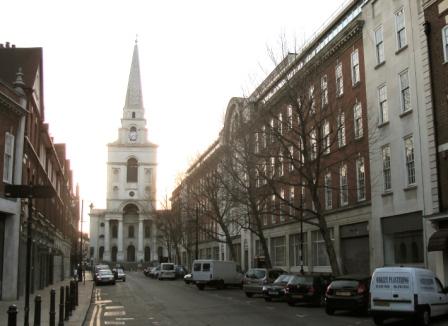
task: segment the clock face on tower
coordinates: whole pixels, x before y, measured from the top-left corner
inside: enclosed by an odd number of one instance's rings
[[[137,139],[137,132],[135,128],[136,127],[132,127],[129,133],[129,140],[132,141],[136,141]]]

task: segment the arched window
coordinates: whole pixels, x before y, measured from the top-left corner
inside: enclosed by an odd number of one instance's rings
[[[137,182],[138,180],[138,163],[136,159],[134,158],[130,158],[127,162],[127,182]]]
[[[99,260],[103,260],[104,248],[102,245],[100,248],[99,246]]]
[[[150,253],[150,247],[148,246],[146,246],[144,250],[144,260],[145,262],[149,262],[151,258]]]
[[[135,118],[136,114],[135,116],[135,112],[132,112],[132,118]]]
[[[117,251],[118,251],[116,246],[113,246],[111,252],[111,258],[112,262],[116,262],[117,260]]]
[[[150,238],[151,234],[151,229],[149,224],[145,224],[144,233],[144,237],[146,238]]]
[[[117,238],[118,234],[118,227],[116,223],[113,223],[112,226],[112,238]]]
[[[130,238],[134,238],[134,226],[132,225],[131,224],[128,228],[128,237]]]
[[[127,261],[130,262],[134,262],[135,260],[135,247],[133,245],[129,245],[131,246],[128,246],[127,251]]]

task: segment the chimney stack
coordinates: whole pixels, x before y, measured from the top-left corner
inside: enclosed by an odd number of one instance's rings
[[[6,48],[10,48],[10,42],[6,42]]]

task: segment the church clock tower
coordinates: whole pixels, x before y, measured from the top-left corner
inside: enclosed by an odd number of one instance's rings
[[[92,247],[96,247],[93,254],[94,260],[129,265],[158,259],[157,250],[155,218],[156,202],[157,146],[148,141],[148,134],[143,103],[137,40],[136,40],[133,54],[125,102],[117,140],[108,144],[107,179],[107,206],[105,210],[94,209],[90,212],[91,220],[91,235]]]

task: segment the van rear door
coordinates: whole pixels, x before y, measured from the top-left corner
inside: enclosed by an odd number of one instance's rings
[[[211,277],[211,263],[209,262],[194,262],[193,267],[193,280],[197,283],[205,283],[210,281]]]
[[[374,273],[370,290],[371,292],[371,309],[381,311],[414,311],[414,293],[413,288],[412,275],[410,272],[398,271],[386,271],[382,272],[380,271]]]

